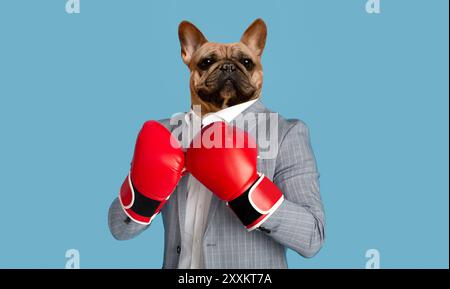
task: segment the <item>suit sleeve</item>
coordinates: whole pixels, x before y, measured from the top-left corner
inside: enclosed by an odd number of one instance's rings
[[[278,242],[306,257],[313,257],[320,249],[324,241],[324,215],[319,188],[319,176],[314,155],[310,144],[308,127],[301,121],[295,121],[282,140],[279,147],[279,152],[277,157],[273,181],[285,196],[285,200],[282,204],[268,219],[262,226],[262,231]]]
[[[147,228],[150,226],[139,224],[133,221],[126,215],[121,206],[120,202],[117,197],[112,203],[109,209],[108,219],[108,223],[110,231],[114,237],[118,240],[126,240],[131,239],[138,235]]]

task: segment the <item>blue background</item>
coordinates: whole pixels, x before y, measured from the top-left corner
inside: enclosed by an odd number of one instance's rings
[[[310,126],[312,142],[321,175],[321,189],[327,217],[326,243],[318,255],[306,260],[290,250],[288,257],[290,268],[365,268],[365,251],[374,247],[381,253],[381,268],[417,268],[448,267],[449,246],[448,127],[448,1],[382,0],[380,15],[365,13],[366,0],[338,1],[159,1],[133,1],[81,0],[81,13],[70,15],[65,12],[65,1],[1,0],[0,5],[0,189],[2,207],[0,211],[0,267],[64,268],[66,250],[74,248],[80,251],[82,268],[159,268],[162,264],[163,230],[161,218],[157,218],[151,228],[134,240],[122,242],[113,239],[107,228],[107,211],[127,172],[137,131],[145,120],[164,118],[189,108],[188,71],[181,60],[176,26],[183,19],[192,20],[210,40],[225,42],[237,41],[244,30],[255,18],[262,17],[268,25],[269,33],[263,60],[265,80],[263,98],[265,104],[285,116],[304,120]]]

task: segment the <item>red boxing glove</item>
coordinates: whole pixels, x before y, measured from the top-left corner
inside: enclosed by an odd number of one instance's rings
[[[186,153],[186,169],[204,185],[221,199],[225,201],[249,231],[258,227],[280,206],[284,199],[282,192],[277,188],[275,184],[262,174],[257,172],[257,148],[256,141],[246,132],[234,127],[229,126],[223,122],[215,122],[205,127],[193,140]]]
[[[130,172],[123,183],[120,191],[119,198],[122,206],[126,214],[134,221],[141,224],[148,225],[159,212],[173,191],[181,176],[184,166],[184,153],[178,140],[162,125],[155,121],[148,121],[143,126],[137,138],[135,149]]]

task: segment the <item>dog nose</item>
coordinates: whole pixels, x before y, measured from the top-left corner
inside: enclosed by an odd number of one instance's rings
[[[223,64],[222,65],[220,68],[221,71],[229,73],[233,72],[237,69],[236,68],[234,64],[230,62],[227,62]]]

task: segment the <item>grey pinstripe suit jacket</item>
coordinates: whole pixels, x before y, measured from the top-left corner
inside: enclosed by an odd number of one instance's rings
[[[304,123],[298,120],[288,120],[278,115],[278,153],[273,159],[258,159],[258,171],[263,173],[276,184],[285,196],[285,200],[263,225],[265,231],[257,230],[248,232],[225,203],[213,196],[208,217],[208,223],[203,238],[204,263],[206,268],[287,268],[286,255],[286,248],[290,248],[305,257],[311,257],[317,253],[324,241],[324,214],[319,189],[318,173],[314,156],[310,144],[308,129]],[[163,268],[177,268],[181,249],[181,239],[186,210],[187,176],[183,176],[169,200],[161,211],[165,232],[165,240]],[[135,237],[148,227],[132,222],[125,222],[126,216],[122,210],[117,198],[112,203],[109,212],[109,227],[111,232],[116,239],[125,240]],[[267,114],[271,112],[259,100],[241,114],[249,113]],[[249,124],[246,129],[250,134],[254,134],[258,125],[263,121],[259,118],[253,124]],[[160,121],[170,130],[174,129],[167,120]]]

